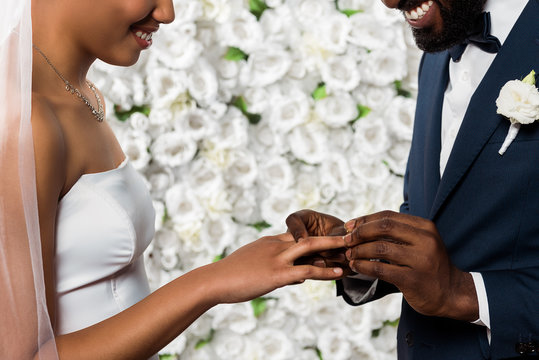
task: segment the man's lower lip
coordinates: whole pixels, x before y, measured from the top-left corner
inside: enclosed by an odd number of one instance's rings
[[[132,34],[135,39],[137,43],[142,49],[146,49],[150,47],[152,44],[152,40],[148,41],[149,40],[144,40],[139,37],[133,32],[132,33]]]

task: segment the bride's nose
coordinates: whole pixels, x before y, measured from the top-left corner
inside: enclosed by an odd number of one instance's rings
[[[166,24],[170,23],[174,20],[175,16],[174,8],[172,0],[156,0],[156,5],[152,13],[152,17],[158,22]]]

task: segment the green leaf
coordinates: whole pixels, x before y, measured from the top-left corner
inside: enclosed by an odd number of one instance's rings
[[[412,96],[411,92],[405,89],[403,89],[402,85],[402,81],[398,80],[397,79],[394,83],[395,88],[398,96],[402,96],[407,98],[411,98]]]
[[[254,316],[258,318],[259,317],[266,311],[267,307],[267,299],[261,297],[251,300],[251,302],[250,302],[253,309],[254,315]]]
[[[260,232],[261,231],[267,228],[270,228],[271,226],[270,224],[265,221],[261,221],[253,224],[249,224],[249,226],[253,227]]]
[[[224,56],[225,59],[231,61],[239,61],[244,60],[248,58],[248,55],[240,49],[235,47],[229,47],[225,55]]]
[[[246,113],[245,115],[246,115],[251,125],[257,125],[261,120],[261,115],[257,114]]]
[[[260,114],[256,114],[250,113],[247,110],[247,104],[245,100],[242,96],[238,96],[238,97],[233,98],[231,104],[239,109],[247,118],[250,124],[254,125],[258,124],[261,120],[261,118],[262,118]]]
[[[344,14],[348,17],[350,17],[355,14],[364,12],[362,11],[364,10],[356,10],[348,9],[339,10],[339,11]]]
[[[327,97],[326,87],[324,83],[320,83],[317,88],[313,91],[312,96],[315,101],[322,99],[326,97]]]
[[[137,112],[139,112],[147,116],[149,115],[151,110],[149,106],[145,105],[139,106],[134,106],[129,110],[125,111],[121,109],[117,104],[114,108],[115,116],[121,121],[125,121],[133,114]]]
[[[174,355],[170,354],[159,354],[159,359],[162,360],[175,360],[178,358]]]
[[[162,218],[162,222],[165,223],[169,218],[168,210],[166,206],[164,208],[164,212]]]
[[[319,360],[323,360],[323,358],[321,350],[318,348],[315,349],[315,350],[318,356]]]
[[[367,116],[372,110],[372,109],[366,106],[359,104],[357,106],[358,114],[356,118],[354,120],[350,121],[350,125],[352,125],[358,120],[362,118]]]
[[[211,329],[210,332],[207,337],[198,341],[195,346],[195,349],[199,349],[211,342],[213,338],[215,331],[214,329]]]
[[[254,15],[256,16],[257,20],[259,20],[262,14],[268,7],[266,3],[262,0],[249,0],[249,4],[250,12]]]
[[[374,338],[378,337],[381,331],[381,327],[380,329],[376,329],[372,330],[371,335],[372,338]]]
[[[400,318],[398,318],[394,320],[387,320],[383,322],[383,326],[386,326],[397,327],[399,323]]]

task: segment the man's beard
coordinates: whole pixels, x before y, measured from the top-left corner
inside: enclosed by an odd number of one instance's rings
[[[442,31],[436,32],[431,28],[424,28],[420,29],[412,28],[413,33],[417,46],[422,50],[429,52],[439,52],[450,48],[466,39],[467,35],[474,27],[474,23],[483,11],[486,0],[450,0],[450,9],[441,4],[439,0],[433,0],[438,4],[443,22]]]

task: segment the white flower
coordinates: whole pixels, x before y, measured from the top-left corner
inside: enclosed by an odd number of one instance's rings
[[[156,214],[155,219],[155,223],[154,227],[156,232],[162,229],[164,221],[165,213],[165,206],[163,202],[155,200],[153,200],[152,203]]]
[[[270,107],[269,118],[269,124],[277,133],[285,133],[291,130],[295,127],[303,123],[307,120],[309,113],[309,101],[305,93],[298,89],[294,89],[285,94],[279,94],[271,99],[272,106]]]
[[[226,175],[229,183],[244,188],[249,188],[253,184],[257,177],[258,173],[257,164],[254,155],[246,151],[242,150],[240,151],[234,151],[231,155],[231,163],[227,170]]]
[[[243,303],[233,304],[222,304],[217,306],[210,310],[212,315],[214,315],[212,324],[214,329],[229,329],[240,335],[244,335],[255,329],[257,322],[251,306],[247,301]]]
[[[497,113],[506,117],[510,120],[511,124],[507,137],[499,151],[500,155],[503,155],[518,133],[521,124],[530,124],[539,119],[539,92],[535,84],[535,71],[532,70],[528,76],[523,81],[515,80],[510,81],[505,84],[500,91],[499,96],[496,101],[497,108]]]
[[[370,50],[383,49],[384,51],[387,49],[394,39],[398,30],[402,33],[402,27],[383,27],[381,26],[378,18],[372,16],[372,14],[364,12],[365,13],[357,13],[350,17],[351,30],[348,39],[349,42],[360,46]]]
[[[385,86],[391,84],[397,80],[401,80],[406,76],[407,68],[406,63],[401,60],[406,57],[404,50],[394,49],[374,50],[366,55],[360,67],[361,71],[362,80],[371,84],[379,86]]]
[[[288,140],[291,150],[295,157],[310,164],[317,164],[322,162],[327,153],[327,135],[323,126],[315,123],[310,123],[294,128],[288,136]]]
[[[217,96],[218,84],[217,76],[214,68],[203,58],[199,58],[194,66],[192,67],[188,77],[187,86],[191,95],[199,102],[204,104],[208,104],[215,100]]]
[[[147,78],[148,86],[154,106],[164,108],[169,107],[180,95],[186,91],[185,80],[185,74],[179,71],[159,67],[153,69]]]
[[[360,119],[354,123],[355,132],[354,137],[355,135],[354,147],[360,152],[371,155],[381,154],[389,148],[390,144],[390,139],[387,132],[387,127],[383,119],[372,115]]]
[[[323,179],[322,182],[327,182],[334,185],[339,192],[346,192],[349,188],[351,174],[350,170],[350,166],[347,160],[343,155],[336,153],[331,153],[327,157],[321,165],[320,170],[320,174],[319,176]]]
[[[199,140],[214,133],[215,128],[215,124],[210,114],[206,110],[199,108],[194,108],[181,112],[178,116],[175,122],[175,129],[183,133],[187,136],[195,140]]]
[[[232,10],[231,7],[231,2],[228,0],[206,0],[202,1],[203,13],[203,17],[207,20],[213,20],[219,23],[223,23],[229,20],[230,15]]]
[[[149,139],[146,135],[142,133],[132,132],[128,132],[121,140],[122,148],[127,157],[128,157],[131,164],[135,169],[139,170],[143,170],[147,165],[150,161],[151,157],[147,150],[149,143]]]
[[[175,18],[175,22],[180,23],[184,23],[193,22],[197,20],[201,16],[203,11],[202,7],[201,2],[194,0],[181,0],[179,1],[174,1]]]
[[[226,360],[237,359],[241,359],[247,345],[247,339],[243,336],[239,334],[225,330],[217,330],[211,342],[212,347],[214,348],[220,359]]]
[[[212,219],[208,218],[204,221],[201,229],[200,238],[201,241],[209,245],[213,254],[218,255],[222,254],[225,249],[226,248],[231,245],[235,237],[236,226],[231,219],[223,216]]]
[[[263,358],[269,360],[284,360],[289,359],[293,349],[293,347],[288,335],[280,329],[275,328],[262,328],[257,330],[254,335],[259,345],[261,354],[263,354]]]
[[[152,47],[152,54],[156,59],[167,67],[174,69],[186,69],[195,64],[203,49],[202,45],[194,37],[196,30],[194,24],[186,23],[173,23],[165,26],[168,31],[160,31],[155,34],[154,39],[155,46]]]
[[[165,198],[165,202],[168,214],[174,222],[180,224],[193,222],[202,220],[204,216],[204,212],[198,200],[191,189],[183,184],[174,184],[166,193]]]
[[[346,360],[351,358],[352,348],[351,343],[347,338],[348,329],[344,326],[335,324],[327,326],[323,329],[319,335],[317,344],[324,358],[338,360]]]
[[[357,118],[358,114],[357,106],[354,100],[350,94],[346,92],[340,92],[328,96],[320,100],[315,103],[315,109],[319,117],[330,127],[338,127],[346,125],[349,122]]]
[[[154,157],[161,165],[174,167],[182,165],[192,160],[197,150],[197,145],[195,141],[187,137],[179,132],[175,131],[160,135],[151,146],[151,152]]]
[[[415,100],[407,98],[397,95],[389,105],[385,113],[385,117],[389,120],[391,125],[390,128],[393,133],[400,139],[411,141],[412,139],[414,116],[415,118]]]
[[[249,54],[261,46],[263,38],[262,28],[254,15],[247,11],[242,9],[238,15],[231,21],[225,23],[220,27],[219,32],[220,41],[223,46],[230,46],[239,48]]]
[[[350,91],[357,87],[360,81],[360,73],[359,73],[357,61],[351,57],[345,55],[341,56],[336,56],[327,60],[325,63],[323,63],[320,70],[322,78],[330,92],[339,90]]]
[[[241,70],[240,81],[244,86],[261,87],[269,85],[281,79],[287,72],[292,62],[290,54],[279,46],[271,44],[267,44],[267,46],[251,53],[247,61],[247,65]]]
[[[289,6],[293,10],[295,17],[305,29],[311,26],[316,26],[318,21],[322,19],[333,10],[331,2],[324,0],[288,0]]]
[[[296,197],[300,208],[310,208],[317,207],[321,201],[321,192],[318,185],[317,180],[318,180],[314,169],[311,169],[311,171],[307,170],[300,170],[298,175],[296,177],[296,185],[295,190],[297,193]]]
[[[148,172],[148,177],[150,185],[150,189],[153,195],[158,198],[162,198],[167,190],[174,184],[175,180],[174,174],[169,167],[163,167],[163,168],[152,165]]]
[[[205,193],[210,193],[223,188],[224,184],[222,173],[220,169],[215,166],[210,160],[204,157],[200,157],[191,162],[191,166],[189,170],[189,174],[187,181],[194,190]]]
[[[335,54],[343,54],[347,48],[347,41],[348,35],[351,29],[351,25],[347,16],[341,13],[337,13],[326,17],[323,22],[320,22],[319,26],[315,27],[315,33],[320,37],[320,45],[325,49]]]
[[[264,220],[270,224],[275,225],[280,225],[284,223],[289,214],[290,214],[300,209],[296,201],[295,194],[291,191],[282,191],[277,193],[271,193],[266,199],[262,200],[261,206],[261,214]]]

